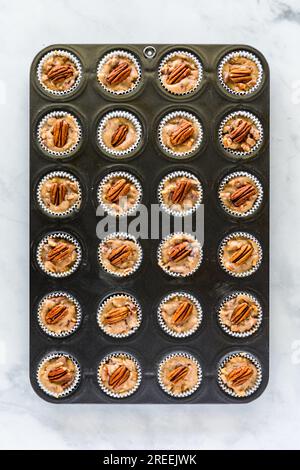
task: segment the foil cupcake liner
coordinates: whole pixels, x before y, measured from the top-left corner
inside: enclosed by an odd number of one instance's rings
[[[126,277],[131,275],[138,270],[141,264],[143,256],[141,245],[133,235],[123,232],[114,232],[103,239],[100,243],[98,249],[98,259],[101,266],[106,272],[113,276],[120,277]],[[102,259],[102,248],[103,244],[110,240],[116,238],[120,239],[129,240],[135,242],[138,252],[138,258],[136,263],[128,273],[113,272],[111,271],[104,266]]]
[[[137,391],[140,386],[142,378],[142,374],[141,367],[139,363],[135,357],[130,354],[123,352],[117,353],[112,353],[105,356],[101,361],[98,367],[97,378],[99,386],[104,393],[113,398],[126,398],[132,395]],[[125,393],[119,394],[114,392],[108,388],[104,385],[100,376],[100,370],[101,366],[105,364],[108,360],[114,357],[119,357],[121,356],[130,359],[133,361],[137,369],[137,380],[136,384],[132,389]]]
[[[118,294],[112,294],[107,297],[104,301],[100,303],[97,313],[97,321],[100,328],[105,334],[114,338],[126,338],[134,334],[139,328],[141,324],[142,318],[142,312],[141,307],[135,297],[129,294],[125,293]],[[110,333],[105,327],[101,319],[101,315],[105,307],[109,302],[113,298],[121,298],[126,297],[130,299],[131,302],[135,305],[137,313],[137,325],[131,330],[126,333],[114,334]]]
[[[203,256],[203,251],[201,246],[199,242],[194,236],[187,233],[181,232],[176,232],[170,234],[161,241],[158,248],[157,255],[159,265],[162,270],[167,274],[173,277],[182,278],[184,278],[190,276],[196,272],[199,268],[202,262]],[[182,274],[174,272],[171,271],[166,268],[160,264],[162,261],[162,250],[165,243],[166,242],[174,236],[177,236],[175,235],[180,235],[184,236],[188,238],[192,238],[194,242],[198,243],[199,253],[199,257],[198,262],[194,269],[186,274]]]
[[[166,55],[161,62],[159,66],[158,75],[160,84],[165,91],[175,96],[184,96],[188,95],[197,91],[199,87],[203,77],[203,69],[202,65],[200,61],[195,54],[186,51],[180,50],[176,50]],[[190,90],[183,93],[175,93],[170,90],[164,85],[162,77],[162,69],[165,64],[171,59],[178,54],[183,55],[190,59],[194,62],[198,69],[198,79],[193,89]]]
[[[98,202],[106,212],[110,215],[120,217],[134,213],[137,209],[141,201],[142,197],[142,187],[140,183],[136,177],[129,173],[124,171],[119,171],[117,172],[112,172],[107,175],[102,179],[97,192],[97,198]],[[135,204],[131,208],[126,211],[119,213],[112,209],[110,205],[104,202],[103,197],[103,187],[108,181],[115,177],[124,178],[134,184],[138,191],[138,196]]]
[[[158,367],[158,372],[157,374],[158,382],[163,391],[170,396],[176,398],[184,398],[189,396],[193,394],[199,387],[202,381],[203,376],[202,375],[202,370],[199,362],[193,355],[183,352],[179,352],[175,353],[172,353],[166,356],[160,363]],[[163,367],[168,360],[175,357],[184,357],[192,361],[196,364],[198,373],[198,379],[196,384],[190,389],[186,391],[179,394],[176,394],[168,390],[164,383],[163,384],[162,371]]]
[[[53,232],[43,237],[39,243],[37,248],[36,257],[37,262],[40,269],[49,276],[55,278],[63,278],[69,276],[75,272],[78,268],[80,264],[82,256],[82,250],[80,245],[78,241],[73,236],[68,233],[64,232]],[[62,273],[58,273],[52,272],[46,269],[43,262],[41,258],[42,249],[45,244],[47,244],[50,238],[55,238],[62,239],[66,240],[74,245],[76,249],[77,255],[76,261],[72,267],[67,271]]]
[[[137,149],[141,142],[142,134],[142,126],[139,120],[132,113],[125,111],[118,110],[114,111],[108,113],[101,119],[98,127],[97,134],[98,141],[100,148],[108,154],[112,156],[121,157],[125,157],[133,153]],[[135,128],[136,134],[136,139],[135,143],[128,148],[124,150],[117,150],[107,147],[103,141],[102,136],[103,130],[108,120],[114,118],[118,117],[125,118],[131,122]]]
[[[257,151],[261,147],[263,140],[263,128],[261,123],[257,117],[253,114],[249,112],[245,111],[237,111],[229,114],[223,119],[219,127],[218,136],[219,142],[222,149],[229,154],[234,157],[241,157],[247,158]],[[237,118],[238,117],[242,117],[250,119],[257,128],[260,134],[260,138],[252,148],[248,152],[244,152],[231,149],[227,148],[223,145],[223,129],[229,120],[233,118]]]
[[[203,140],[203,130],[202,125],[199,120],[195,115],[188,112],[182,111],[176,111],[167,114],[161,121],[158,128],[158,137],[160,146],[166,154],[175,158],[185,158],[194,154],[199,148]],[[191,149],[185,152],[176,152],[167,147],[163,142],[162,132],[165,125],[172,119],[178,117],[185,118],[190,121],[196,124],[198,128],[198,137],[195,143]]]
[[[45,175],[40,181],[37,188],[36,195],[37,201],[40,208],[43,212],[52,217],[62,218],[66,217],[79,210],[82,200],[82,194],[80,184],[77,178],[68,172],[62,171],[54,171]],[[78,200],[70,208],[65,211],[59,212],[52,211],[48,208],[47,208],[42,199],[41,195],[41,191],[43,184],[47,182],[49,179],[56,178],[54,177],[66,178],[77,184],[78,188]]]
[[[59,338],[63,338],[71,335],[78,329],[81,322],[82,316],[82,312],[81,307],[79,303],[75,298],[75,297],[66,292],[62,291],[54,291],[44,296],[39,303],[37,311],[37,317],[40,328],[48,335],[52,337]],[[74,303],[76,310],[77,317],[76,322],[73,327],[73,328],[67,331],[59,332],[55,332],[47,328],[47,327],[43,321],[41,315],[43,306],[46,301],[56,297],[64,297]]]
[[[43,90],[50,94],[57,96],[63,96],[68,95],[75,91],[78,87],[82,79],[82,66],[79,60],[74,54],[67,51],[58,49],[59,50],[53,50],[44,55],[40,61],[37,68],[37,77],[39,84]],[[71,87],[66,90],[53,90],[47,87],[42,81],[42,73],[44,64],[50,57],[55,55],[64,56],[71,60],[74,64],[78,72],[78,75],[74,83]]]
[[[261,383],[262,379],[262,371],[261,366],[259,362],[256,357],[249,353],[241,351],[230,353],[230,354],[226,355],[219,365],[218,370],[218,383],[221,389],[227,394],[235,398],[243,399],[248,397],[257,391]],[[224,383],[221,377],[221,369],[227,364],[230,359],[235,357],[243,357],[249,359],[255,366],[257,370],[257,378],[256,382],[253,387],[246,391],[244,396],[240,396]]]
[[[44,393],[52,397],[57,398],[63,398],[73,393],[78,386],[81,379],[81,370],[78,362],[72,355],[68,354],[62,352],[62,353],[56,352],[58,353],[51,353],[44,357],[39,364],[37,370],[36,376],[36,380],[39,386]],[[57,394],[50,391],[44,386],[40,380],[39,375],[42,368],[46,362],[52,359],[58,358],[62,356],[69,358],[74,364],[76,368],[76,372],[74,380],[70,386],[66,388],[63,392]]]
[[[263,75],[263,68],[261,63],[257,57],[254,54],[244,50],[234,51],[225,55],[221,61],[218,66],[218,78],[221,84],[227,92],[233,95],[238,96],[246,96],[254,93],[261,86]],[[256,84],[250,89],[246,91],[237,91],[233,90],[224,82],[223,77],[223,68],[226,63],[234,57],[243,57],[252,60],[256,65],[258,69],[258,76]]]
[[[189,172],[185,171],[174,171],[174,172],[167,174],[161,181],[158,187],[158,197],[159,203],[163,210],[167,213],[173,216],[179,217],[180,216],[184,217],[189,215],[196,211],[199,206],[202,202],[203,195],[203,191],[202,186],[198,178],[193,174]],[[187,210],[180,211],[176,211],[167,206],[163,201],[162,194],[161,194],[164,188],[164,184],[173,179],[178,177],[185,177],[196,180],[197,184],[197,189],[199,193],[198,199],[193,207]]]
[[[262,248],[260,242],[254,236],[247,232],[233,232],[224,238],[221,243],[219,250],[219,256],[218,254],[220,264],[223,269],[231,276],[240,278],[247,277],[253,274],[257,271],[261,264],[262,258]],[[259,255],[258,262],[252,268],[247,271],[238,273],[234,273],[233,271],[228,270],[225,266],[223,262],[223,251],[227,242],[237,238],[245,238],[252,241],[257,244],[258,250],[258,257]]]
[[[169,335],[175,338],[185,338],[190,336],[196,332],[200,326],[202,322],[203,313],[202,312],[202,308],[199,301],[192,295],[185,292],[174,292],[164,297],[160,303],[158,309],[158,322],[161,328]],[[191,301],[196,308],[197,312],[197,321],[194,327],[187,331],[180,333],[177,332],[168,327],[163,317],[162,312],[163,305],[168,301],[178,296],[183,297]]]
[[[37,132],[37,139],[40,147],[44,151],[51,156],[58,157],[63,157],[68,156],[74,153],[82,139],[82,133],[81,126],[77,118],[71,113],[63,111],[54,111],[45,115],[41,120],[38,125]],[[41,130],[43,126],[48,120],[48,119],[53,117],[58,118],[62,118],[65,116],[71,116],[75,123],[77,128],[78,134],[77,142],[73,146],[66,150],[61,152],[52,150],[47,147],[42,141],[41,135]]]
[[[259,208],[262,202],[263,196],[263,188],[260,182],[255,176],[250,173],[242,171],[237,171],[239,172],[234,172],[227,175],[221,182],[218,193],[219,201],[223,209],[229,214],[235,217],[242,218],[248,217],[254,214]],[[258,193],[257,198],[252,207],[252,208],[245,212],[240,212],[236,210],[232,210],[225,205],[220,195],[220,194],[224,189],[225,185],[232,179],[238,177],[247,177],[251,179],[257,189]]]
[[[220,327],[229,335],[236,338],[245,338],[253,335],[260,328],[262,321],[262,308],[260,303],[255,296],[245,291],[236,291],[228,295],[224,298],[220,304],[218,310],[218,319]],[[257,315],[257,321],[255,325],[250,329],[244,332],[233,332],[228,326],[223,323],[221,316],[221,311],[227,302],[240,295],[247,296],[251,301],[255,302],[258,310]]]
[[[97,68],[97,78],[98,82],[103,89],[107,92],[114,95],[123,95],[131,93],[135,90],[140,83],[142,75],[141,68],[140,64],[134,55],[124,50],[115,50],[111,52],[106,54],[100,61]],[[103,82],[100,81],[98,77],[101,70],[108,60],[116,55],[122,57],[127,58],[132,61],[138,73],[138,77],[136,81],[130,89],[126,90],[115,91],[106,86]]]

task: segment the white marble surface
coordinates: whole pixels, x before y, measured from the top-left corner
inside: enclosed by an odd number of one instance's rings
[[[204,449],[237,448],[299,448],[300,418],[299,394],[300,380],[300,316],[299,235],[300,223],[298,210],[300,161],[300,71],[299,52],[300,30],[300,5],[298,0],[278,1],[243,1],[155,0],[150,1],[132,0],[64,0],[0,0],[0,150],[1,158],[0,181],[0,257],[1,261],[0,280],[1,291],[0,326],[0,448],[115,449],[199,448]],[[248,405],[234,406],[64,406],[55,407],[40,400],[31,390],[28,378],[28,125],[28,78],[30,62],[39,49],[51,43],[99,43],[103,42],[224,43],[249,43],[262,51],[269,61],[272,75],[272,230],[271,377],[268,389],[259,400]]]

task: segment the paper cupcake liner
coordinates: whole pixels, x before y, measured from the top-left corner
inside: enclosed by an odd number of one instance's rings
[[[140,183],[136,177],[129,173],[124,171],[119,171],[117,172],[112,172],[110,173],[102,179],[97,192],[97,198],[98,202],[106,212],[110,215],[120,217],[134,213],[137,209],[141,201],[142,197],[142,187]],[[111,179],[115,177],[124,178],[134,184],[137,189],[139,194],[135,203],[131,208],[121,213],[116,212],[111,206],[103,201],[102,193],[104,185]]]
[[[100,303],[97,313],[97,320],[98,324],[101,329],[105,334],[114,338],[125,338],[130,336],[136,332],[139,328],[141,324],[142,316],[142,312],[141,307],[135,297],[129,294],[125,293],[121,293],[117,294],[112,294],[108,296],[105,300]],[[137,312],[137,325],[132,329],[126,333],[113,334],[106,330],[106,329],[102,322],[101,317],[104,308],[112,298],[121,298],[123,297],[130,298],[131,302],[136,306]]]
[[[261,63],[257,57],[253,54],[247,51],[243,50],[239,50],[230,53],[223,57],[218,67],[218,78],[221,84],[225,89],[229,93],[236,96],[246,96],[251,94],[255,92],[260,86],[262,82],[263,74],[263,68]],[[226,63],[231,59],[238,56],[244,57],[253,61],[256,65],[258,69],[258,76],[256,84],[250,89],[246,91],[234,91],[224,82],[223,77],[223,68]]]
[[[241,399],[246,398],[253,394],[259,387],[261,383],[262,379],[262,371],[261,366],[259,362],[252,354],[246,352],[240,351],[242,352],[237,352],[231,353],[225,356],[225,357],[219,365],[218,370],[218,383],[221,389],[227,394],[233,397]],[[235,357],[244,357],[250,360],[254,364],[257,369],[257,378],[256,382],[253,387],[247,390],[242,397],[236,393],[229,387],[224,383],[221,377],[221,369],[225,366],[228,361]]]
[[[242,157],[247,158],[259,149],[263,141],[263,128],[261,123],[257,117],[251,113],[246,111],[237,111],[229,114],[223,119],[219,127],[218,136],[220,145],[224,151],[235,157]],[[239,151],[227,148],[224,147],[223,142],[223,129],[229,120],[233,118],[237,118],[238,117],[244,117],[250,119],[256,126],[260,134],[260,138],[252,148],[247,152]]]
[[[53,232],[43,237],[39,243],[37,249],[36,258],[40,269],[49,276],[55,278],[63,278],[69,276],[75,272],[78,268],[80,264],[82,256],[82,250],[80,245],[78,241],[73,236],[68,233],[64,232]],[[41,255],[43,246],[47,243],[50,238],[55,238],[62,239],[66,240],[71,243],[76,247],[77,257],[75,262],[73,266],[67,271],[62,273],[58,273],[52,272],[46,269],[42,260]]]
[[[53,171],[44,176],[40,181],[38,185],[36,193],[37,201],[41,210],[45,213],[50,216],[59,218],[66,217],[79,210],[82,200],[82,196],[80,184],[77,178],[72,175],[71,173],[63,171]],[[56,178],[54,177],[67,178],[73,182],[77,183],[78,189],[78,200],[70,208],[65,211],[60,212],[56,212],[49,209],[44,203],[41,196],[41,191],[43,184],[47,182],[49,179]]]
[[[203,130],[202,125],[199,120],[195,115],[188,112],[182,111],[176,111],[167,114],[161,121],[158,128],[158,135],[159,143],[162,149],[170,156],[177,158],[182,157],[180,158],[185,158],[195,153],[199,148],[203,140]],[[170,120],[177,117],[185,118],[190,121],[196,124],[198,128],[198,137],[195,143],[191,149],[185,152],[176,152],[167,147],[163,142],[162,134],[163,128]]]
[[[118,111],[113,111],[106,114],[100,121],[97,133],[98,142],[102,150],[103,150],[110,155],[115,156],[127,156],[135,151],[138,147],[141,142],[142,134],[142,126],[138,119],[131,113],[126,111],[116,110]],[[102,133],[105,126],[108,120],[117,117],[121,117],[126,119],[130,121],[134,125],[136,133],[136,139],[135,143],[128,148],[124,150],[117,150],[107,147],[104,142],[102,138]]]
[[[126,398],[134,394],[140,386],[142,378],[142,374],[141,367],[139,363],[135,357],[130,354],[123,352],[115,352],[117,353],[112,353],[105,356],[101,361],[98,367],[97,378],[99,386],[104,393],[111,397],[116,398]],[[136,385],[132,389],[125,393],[119,394],[114,392],[105,386],[102,381],[100,375],[100,367],[106,363],[110,359],[114,357],[121,357],[119,356],[127,358],[132,360],[136,366],[137,370],[137,376],[138,374]]]
[[[188,95],[197,91],[202,80],[203,76],[203,68],[201,63],[199,59],[193,54],[189,52],[180,50],[176,50],[166,55],[161,62],[159,67],[158,74],[160,84],[165,91],[175,96],[183,96]],[[198,75],[198,79],[193,89],[190,90],[182,93],[175,93],[170,90],[167,88],[165,86],[162,79],[162,69],[166,62],[168,61],[178,54],[183,55],[185,55],[187,58],[192,60],[196,65],[198,69],[199,74]]]
[[[82,133],[81,126],[77,118],[71,113],[63,111],[54,111],[45,115],[41,120],[38,125],[37,132],[37,137],[39,145],[43,151],[47,153],[52,156],[58,157],[62,157],[67,156],[74,153],[78,146],[82,138]],[[52,117],[58,118],[62,118],[65,116],[71,116],[75,123],[77,127],[78,135],[77,142],[73,146],[66,150],[61,152],[52,150],[47,147],[42,141],[41,136],[41,130],[43,126],[48,120],[48,119]]]
[[[221,327],[227,334],[233,337],[238,338],[245,338],[251,336],[260,328],[262,321],[262,308],[259,302],[256,297],[252,295],[245,291],[236,291],[231,294],[226,296],[222,301],[218,309],[218,320]],[[251,301],[255,302],[258,309],[257,321],[255,325],[250,329],[244,332],[233,332],[228,326],[223,323],[221,316],[221,310],[225,305],[229,301],[240,295],[247,296]]]
[[[219,261],[222,268],[229,274],[234,277],[242,278],[247,277],[251,275],[257,271],[261,264],[262,258],[262,248],[260,242],[254,236],[247,232],[234,232],[222,239],[221,245],[219,249]],[[252,241],[257,244],[258,250],[258,254],[259,258],[257,264],[247,271],[238,273],[228,270],[225,266],[223,262],[223,250],[225,246],[228,241],[237,238],[245,238]]]
[[[202,370],[199,362],[193,355],[183,352],[178,352],[176,353],[172,353],[168,355],[161,361],[159,365],[157,374],[158,382],[163,391],[170,396],[176,398],[182,398],[187,397],[193,394],[199,387],[202,381]],[[176,394],[168,390],[163,382],[162,375],[162,369],[165,363],[170,359],[175,357],[183,357],[187,358],[192,361],[197,365],[198,377],[197,384],[196,382],[195,386],[188,390],[179,394]]]
[[[161,181],[158,187],[158,198],[160,205],[165,212],[173,216],[179,217],[180,216],[184,217],[189,215],[196,211],[199,206],[202,202],[203,194],[202,186],[198,178],[193,174],[189,172],[185,171],[174,171],[174,172],[167,174]],[[197,189],[199,193],[199,197],[195,204],[192,208],[186,210],[178,211],[173,210],[163,202],[162,194],[161,194],[164,188],[164,184],[168,181],[178,177],[186,177],[197,181]]]
[[[56,352],[58,353],[51,353],[44,357],[39,364],[37,370],[36,379],[39,386],[44,393],[52,397],[57,398],[63,398],[69,395],[74,392],[78,385],[81,379],[81,372],[80,367],[78,362],[72,355],[61,352],[62,353]],[[63,392],[57,394],[48,390],[40,381],[39,374],[42,368],[46,362],[52,359],[58,358],[62,356],[69,358],[74,364],[76,368],[76,372],[74,380],[70,386],[66,388]]]
[[[159,305],[158,310],[158,321],[161,328],[169,335],[175,338],[185,338],[190,336],[196,332],[200,326],[202,322],[203,313],[202,312],[202,308],[198,300],[193,296],[185,292],[175,292],[170,294],[163,298]],[[163,317],[162,312],[162,307],[167,301],[171,300],[177,296],[181,296],[186,298],[192,302],[195,306],[197,311],[197,322],[193,328],[187,331],[180,333],[177,332],[168,327]]]
[[[250,173],[242,171],[237,171],[239,172],[234,172],[227,175],[221,182],[218,193],[219,201],[223,209],[229,214],[235,217],[242,218],[248,217],[254,214],[259,208],[262,202],[263,196],[263,188],[260,182],[255,176]],[[227,207],[224,203],[220,195],[220,194],[224,189],[225,185],[232,179],[238,177],[246,177],[250,178],[256,187],[258,192],[257,198],[252,207],[248,211],[244,212],[240,212],[237,210],[233,210]]]
[[[131,275],[138,270],[141,264],[143,256],[142,249],[140,244],[134,236],[124,232],[114,232],[103,239],[100,243],[98,249],[98,256],[99,262],[101,266],[105,271],[111,275],[118,277],[127,277]],[[103,244],[110,240],[116,238],[120,239],[129,240],[135,242],[138,252],[138,258],[136,263],[129,272],[125,273],[117,272],[113,272],[106,268],[103,263],[102,258],[102,248]]]
[[[82,66],[79,60],[74,54],[69,52],[65,50],[52,50],[43,56],[38,65],[37,70],[37,77],[39,84],[43,89],[45,91],[50,94],[58,96],[62,96],[71,94],[79,85],[81,81],[82,77]],[[78,75],[74,83],[71,87],[66,90],[53,90],[47,87],[42,81],[42,71],[44,63],[53,55],[57,55],[64,56],[70,59],[74,64],[78,72]]]
[[[48,335],[52,337],[61,338],[69,336],[75,332],[79,327],[81,320],[82,316],[82,312],[81,307],[79,303],[75,298],[75,297],[66,292],[62,291],[55,291],[50,293],[43,297],[38,306],[37,315],[38,322],[41,329]],[[76,322],[73,327],[73,328],[67,331],[59,332],[55,332],[47,328],[45,324],[42,319],[41,314],[44,303],[48,300],[57,297],[64,297],[73,302],[75,306],[77,315]]]
[[[97,68],[97,78],[98,82],[103,89],[107,92],[114,95],[123,95],[131,93],[135,90],[140,83],[142,74],[141,73],[141,67],[138,61],[134,55],[124,50],[114,50],[103,57],[100,61]],[[130,89],[117,91],[111,89],[99,80],[98,76],[102,68],[109,59],[114,56],[118,56],[122,57],[127,58],[132,61],[138,73],[138,77],[136,81]]]
[[[158,248],[157,256],[159,265],[162,270],[169,275],[173,277],[182,278],[184,278],[190,276],[196,272],[199,268],[202,262],[203,256],[203,251],[201,246],[197,239],[194,236],[187,233],[181,232],[176,232],[170,234],[161,241]],[[173,237],[175,235],[181,235],[193,239],[193,241],[197,242],[199,249],[199,259],[197,264],[194,269],[186,274],[182,274],[174,272],[171,271],[166,268],[160,264],[162,261],[162,250],[165,243],[167,241]]]

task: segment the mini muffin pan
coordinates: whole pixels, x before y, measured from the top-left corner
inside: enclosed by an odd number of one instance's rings
[[[37,394],[45,400],[55,403],[243,403],[256,399],[267,387],[269,368],[269,74],[268,65],[262,54],[251,47],[243,45],[54,45],[43,49],[33,60],[30,76],[30,292],[30,376],[32,385]],[[155,239],[138,239],[142,252],[141,264],[132,275],[123,277],[113,276],[100,266],[98,253],[100,240],[97,236],[97,225],[103,218],[103,211],[97,215],[99,184],[111,172],[125,172],[134,176],[141,185],[142,203],[148,207],[158,203],[158,186],[167,175],[176,172],[187,172],[196,176],[201,184],[204,213],[204,238],[201,266],[189,277],[171,277],[159,267],[157,256],[160,244],[166,233]],[[81,186],[81,206],[64,217],[53,217],[42,210],[37,197],[39,183],[45,175],[56,171],[71,173]],[[201,308],[201,323],[193,334],[180,337],[170,335],[160,326],[158,311],[163,298],[177,292],[183,292],[196,298]],[[219,200],[220,184],[229,174],[243,171],[255,176],[262,186],[262,200],[256,210],[245,217],[238,217],[225,210]],[[221,267],[219,254],[223,239],[235,232],[247,233],[259,241],[262,252],[261,265],[248,277],[234,277]],[[99,306],[112,294],[134,296],[141,309],[141,324],[132,335],[123,337],[108,336],[98,325]],[[58,291],[75,298],[81,308],[81,322],[71,335],[51,336],[39,325],[39,304],[47,295]],[[132,356],[140,366],[139,385],[133,393],[121,398],[104,392],[99,385],[98,370],[100,363],[109,355],[120,353]],[[166,115],[178,112],[194,115],[201,127],[201,139],[194,151],[178,158],[160,145],[159,125]],[[253,334],[242,336],[228,334],[219,321],[219,308],[223,301],[237,291],[253,295],[260,305],[261,322]],[[201,65],[201,80],[194,92],[176,96],[164,89],[160,81],[159,72],[162,61],[175,51],[184,51],[195,56]],[[140,81],[130,92],[120,94],[108,92],[97,80],[97,72],[100,61],[113,50],[122,50],[134,56],[140,67]],[[49,235],[58,233],[75,240],[80,248],[80,264],[67,276],[49,276],[39,263],[37,254],[40,241]],[[255,56],[263,68],[259,83],[250,94],[233,94],[220,80],[219,67],[224,57],[236,51],[245,51]],[[220,125],[228,116],[239,111],[256,117],[262,127],[262,141],[247,155],[226,151],[220,142]],[[140,140],[131,152],[120,155],[105,151],[99,142],[99,127],[107,114],[118,112],[133,114],[139,124]],[[75,57],[81,67],[78,85],[65,93],[50,93],[40,82],[40,63],[44,56],[54,50],[65,51]],[[159,372],[162,361],[175,354],[195,357],[201,371],[201,380],[194,391],[178,397],[166,393],[160,384]],[[73,150],[61,155],[49,152],[39,142],[38,128],[43,118],[50,113],[70,113],[79,125],[79,142]],[[74,358],[80,370],[72,391],[57,398],[47,393],[38,383],[37,372],[43,359],[57,354],[65,354]],[[237,353],[254,358],[259,367],[260,381],[255,389],[242,398],[230,393],[220,382],[220,367],[228,356]],[[175,232],[174,217],[171,216],[171,233]],[[135,220],[131,213],[127,220]]]

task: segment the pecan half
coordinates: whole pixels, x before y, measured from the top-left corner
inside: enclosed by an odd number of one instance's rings
[[[51,370],[48,374],[48,378],[50,382],[53,382],[58,384],[63,385],[70,381],[72,379],[72,375],[71,374],[66,367],[58,367],[56,368]]]
[[[130,184],[126,179],[122,178],[110,187],[106,194],[106,198],[111,202],[116,202],[122,197],[126,196],[128,193],[130,189]]]
[[[248,318],[251,314],[252,308],[247,302],[243,302],[243,303],[236,307],[233,312],[230,319],[232,323],[233,324],[237,325]]]
[[[256,189],[255,189],[254,185],[253,185],[249,183],[244,185],[231,194],[230,199],[234,206],[238,207],[242,205],[245,202],[250,199],[250,197],[256,193]]]
[[[184,64],[180,64],[169,74],[168,74],[166,82],[168,83],[166,84],[175,84],[181,81],[181,80],[189,75],[190,75],[191,71],[190,67],[188,65]]]
[[[246,83],[252,80],[252,70],[251,68],[247,66],[237,65],[232,65],[231,67],[230,65],[229,77],[232,82],[237,83]]]
[[[48,260],[52,262],[55,261],[59,261],[66,257],[70,254],[70,247],[66,244],[63,242],[61,242],[51,250],[49,251],[48,256]]]
[[[119,125],[119,126],[113,134],[111,138],[111,145],[114,147],[116,147],[120,145],[125,141],[129,128],[127,125]]]
[[[180,261],[189,256],[192,251],[188,242],[183,242],[176,245],[176,246],[171,249],[169,253],[170,259],[176,262]]]
[[[232,370],[228,375],[227,378],[234,386],[239,386],[243,384],[253,375],[253,371],[251,367],[247,366],[242,366]]]
[[[64,201],[66,193],[66,187],[64,183],[54,183],[51,185],[50,192],[50,200],[53,205],[58,206]]]
[[[118,387],[127,381],[130,375],[130,371],[127,367],[123,365],[124,366],[120,366],[110,375],[109,380],[109,387],[110,385],[113,389],[114,388]]]
[[[131,68],[127,62],[122,61],[107,75],[106,80],[109,84],[117,84],[123,81],[129,76],[131,72]]]
[[[184,379],[188,373],[189,369],[187,366],[178,366],[171,372],[170,373],[168,377],[169,381],[170,381],[174,384],[175,384]]]
[[[46,313],[45,318],[46,323],[51,324],[55,324],[59,322],[68,312],[68,310],[66,306],[60,305],[56,305]]]
[[[53,135],[53,141],[55,146],[59,148],[62,148],[66,143],[68,138],[69,128],[69,124],[66,120],[62,119],[57,119],[53,127],[52,133]]]
[[[131,249],[128,245],[124,244],[119,247],[112,250],[108,257],[108,259],[112,265],[116,266],[120,264],[124,261],[129,257],[131,253]]]
[[[241,121],[235,129],[230,132],[229,136],[232,140],[232,141],[236,143],[240,143],[244,141],[247,137],[252,126],[250,123],[244,120],[241,120]]]
[[[190,190],[192,186],[192,183],[189,181],[181,181],[176,184],[176,187],[172,195],[171,199],[174,204],[177,204],[182,202],[183,201]]]
[[[236,250],[234,254],[231,256],[230,261],[231,262],[237,265],[239,265],[245,262],[251,255],[253,251],[253,247],[245,243],[246,244],[242,245],[240,249]]]
[[[178,126],[176,130],[175,130],[171,133],[170,138],[171,144],[175,146],[180,145],[187,141],[193,134],[194,133],[194,129],[193,125],[189,122],[184,122],[184,123]]]
[[[115,308],[109,311],[103,322],[104,324],[108,324],[111,325],[119,322],[126,319],[130,311],[130,309],[126,306],[122,307]]]
[[[183,301],[174,313],[172,319],[175,325],[178,325],[183,323],[186,322],[192,313],[193,309],[193,305],[189,302],[187,301]]]
[[[70,65],[58,65],[51,67],[47,74],[48,79],[52,81],[55,85],[58,82],[65,80],[73,76],[74,72],[74,68]]]

